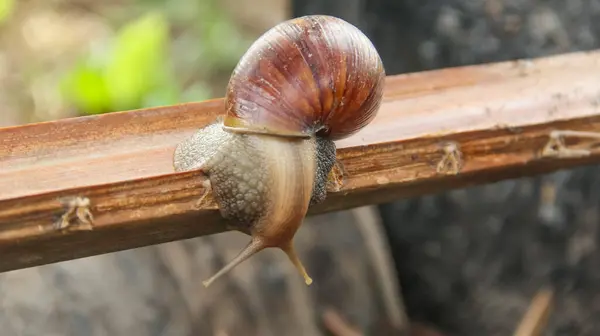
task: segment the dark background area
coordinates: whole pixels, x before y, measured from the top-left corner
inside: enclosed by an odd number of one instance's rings
[[[598,239],[599,233],[600,180],[598,167],[583,168],[532,178],[519,179],[394,202],[379,207],[391,246],[408,313],[412,319],[431,322],[453,335],[510,335],[521,310],[542,286],[554,286],[559,292],[556,307],[545,335],[600,335],[600,283]],[[542,56],[597,48],[600,44],[600,1],[558,0],[554,1],[514,0],[405,0],[401,1],[385,0],[368,1],[354,0],[294,0],[294,16],[324,13],[344,18],[357,25],[369,35],[380,52],[388,75],[447,67]]]

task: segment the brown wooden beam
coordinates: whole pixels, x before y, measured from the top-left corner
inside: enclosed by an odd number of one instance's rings
[[[345,183],[341,190],[331,193],[325,202],[311,209],[311,214],[344,209],[473,185],[538,174],[600,162],[600,152],[594,149],[600,129],[600,51],[568,54],[545,58],[447,69],[388,77],[383,103],[376,119],[361,132],[338,143],[338,157],[345,167]],[[196,172],[174,173],[172,163],[174,146],[223,112],[223,100],[217,100],[77,118],[0,129],[0,271],[6,271],[226,231],[215,203],[196,204],[203,191],[201,177]],[[93,230],[58,230],[56,226],[74,196],[90,202],[88,209],[94,220]],[[555,130],[577,131],[562,137]]]

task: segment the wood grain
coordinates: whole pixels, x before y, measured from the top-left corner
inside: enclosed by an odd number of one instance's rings
[[[565,137],[568,147],[576,145],[591,149],[587,155],[565,158],[543,156],[542,152],[553,130],[600,131],[600,51],[567,54],[545,58],[447,69],[388,77],[382,106],[375,120],[359,134],[338,142],[338,158],[345,168],[344,187],[330,194],[325,202],[311,209],[311,214],[327,212],[389,201],[400,198],[518,177],[539,174],[600,161],[600,153],[593,148],[596,137]],[[174,173],[171,159],[176,144],[223,112],[222,98],[203,102],[77,118],[0,129],[0,272],[226,231],[216,206],[210,202],[197,208],[196,204],[203,191],[201,176],[196,172]],[[95,221],[93,230],[58,231],[52,226],[65,210],[59,199],[74,196],[88,197]]]

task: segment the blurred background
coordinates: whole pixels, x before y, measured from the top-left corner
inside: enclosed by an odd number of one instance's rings
[[[598,335],[600,331],[600,274],[599,267],[600,175],[595,166],[404,200],[309,218],[295,241],[315,283],[307,289],[282,254],[264,252],[206,291],[200,282],[233,257],[248,238],[235,234],[205,237],[0,274],[0,335],[401,335],[406,329],[405,314],[414,324],[411,335],[464,335],[511,335],[538,289],[549,286],[557,292],[555,307],[545,335]],[[256,0],[250,1],[218,0],[0,0],[0,126],[221,97],[234,64],[254,39],[268,29],[287,18],[310,14],[336,15],[358,26],[373,40],[383,59],[388,74],[394,74],[595,49],[600,46],[600,0]]]
[[[275,0],[244,1],[190,0],[159,1],[153,0],[112,0],[106,1],[68,0],[0,0],[0,77],[1,87],[0,104],[4,107],[0,116],[0,125],[7,125],[57,119],[65,117],[195,101],[222,96],[231,71],[250,43],[267,29],[290,16],[287,1]]]

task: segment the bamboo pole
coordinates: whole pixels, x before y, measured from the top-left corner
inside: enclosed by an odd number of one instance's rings
[[[388,77],[382,105],[376,119],[359,134],[338,142],[338,159],[343,167],[343,186],[338,190],[332,190],[324,203],[310,209],[311,214],[345,209],[506,179],[540,174],[600,162],[600,152],[594,149],[600,135],[600,51],[575,53],[543,58],[446,69]],[[0,272],[222,232],[226,229],[213,201],[197,203],[203,192],[202,177],[196,172],[173,173],[172,156],[175,145],[223,112],[223,99],[210,101],[76,118],[0,129]]]

